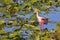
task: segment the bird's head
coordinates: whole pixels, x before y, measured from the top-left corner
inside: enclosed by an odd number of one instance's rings
[[[34,14],[37,14],[38,12],[39,11],[34,11]]]
[[[39,11],[40,13],[40,10],[35,8],[34,10],[34,14],[38,13]]]

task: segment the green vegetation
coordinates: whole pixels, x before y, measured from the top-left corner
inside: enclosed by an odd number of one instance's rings
[[[26,40],[52,40],[52,39],[56,40],[60,40],[60,28],[59,30],[60,26],[60,23],[56,23],[56,31],[52,29],[52,30],[45,29],[41,30],[38,28],[38,24],[39,25],[36,19],[36,15],[34,13],[35,9],[36,10],[39,12],[43,11],[47,13],[48,13],[48,10],[53,7],[52,6],[53,4],[56,8],[57,7],[60,5],[60,1],[56,2],[55,2],[51,0],[40,0],[42,1],[38,0],[27,0],[29,1],[25,0],[25,2],[21,4],[15,3],[13,3],[13,0],[0,0],[0,4],[5,5],[6,6],[2,6],[0,5],[0,12],[2,12],[3,16],[0,16],[0,18],[4,18],[2,19],[6,18],[6,20],[0,20],[0,40],[25,40],[25,38],[24,39],[22,35],[21,35],[23,31],[22,30],[23,28],[27,29],[25,31],[26,34],[29,34],[27,39]],[[19,17],[18,17],[15,15],[20,14],[24,16],[27,14],[31,14],[30,13],[34,15],[30,16],[30,18],[26,18],[26,19]],[[3,29],[6,27],[9,27],[12,28],[12,26],[15,26],[15,30],[11,32],[7,32]],[[13,17],[17,18],[15,19],[10,19]],[[19,26],[21,27],[17,29],[18,26]],[[8,20],[7,22],[5,21]],[[29,31],[31,32],[26,32]],[[45,5],[46,5],[46,6],[45,7]],[[21,13],[21,11],[22,11],[22,12]],[[50,21],[50,20],[49,19],[49,21]],[[29,23],[29,21],[30,21],[30,22]],[[6,25],[7,25],[8,26],[6,26]]]

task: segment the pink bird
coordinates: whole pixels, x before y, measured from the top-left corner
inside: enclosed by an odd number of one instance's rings
[[[39,24],[43,26],[43,25],[48,23],[48,19],[47,18],[38,16],[38,12],[35,12],[37,17],[37,22],[38,20]]]

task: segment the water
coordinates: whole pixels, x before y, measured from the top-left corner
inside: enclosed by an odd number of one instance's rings
[[[41,12],[42,14],[39,15],[49,18],[52,22],[47,24],[47,25],[44,25],[44,28],[48,28],[50,31],[52,29],[56,30],[56,23],[53,23],[53,22],[60,22],[60,7],[57,8],[55,9],[52,8],[52,9],[51,8],[48,14],[45,14],[45,12],[44,12],[43,11]],[[55,10],[57,10],[55,11]],[[44,14],[45,14],[45,15]]]
[[[52,29],[56,30],[56,23],[53,23],[53,22],[60,22],[60,7],[57,7],[57,8],[56,7],[49,9],[49,13],[48,14],[45,14],[47,12],[41,11],[41,13],[39,14],[39,16],[43,16],[43,17],[46,17],[49,18],[52,22],[47,24],[47,25],[44,25],[44,28],[48,28],[50,31]],[[16,29],[14,25],[12,28],[5,27],[5,29],[4,29],[6,32],[13,32]],[[21,18],[30,18],[31,15],[33,15],[31,12],[30,14],[26,14],[25,16],[18,14],[17,17],[21,17]],[[23,30],[22,35],[25,35],[26,33],[25,33],[25,29],[22,29]],[[1,12],[0,12],[0,16],[2,16],[3,14],[1,14]],[[37,26],[40,28],[40,25]],[[6,19],[3,19],[3,20],[6,20]],[[27,32],[29,33],[30,31]],[[19,2],[19,1],[18,1]],[[20,4],[20,3],[19,4]],[[44,14],[45,14],[45,15]],[[1,19],[1,18],[0,18]],[[18,28],[18,27],[17,27]]]
[[[48,28],[49,30],[54,29],[55,31],[56,27],[56,23],[53,23],[54,22],[60,22],[60,14],[59,10],[60,12],[60,7],[56,8],[57,11],[54,11],[54,9],[50,9],[49,13],[47,14],[46,15],[44,11],[40,12],[43,14],[39,14],[39,16],[43,16],[48,18],[53,22],[51,23],[46,24],[48,25],[44,25],[44,28]],[[33,14],[26,14],[25,16],[21,15],[17,15],[18,17],[27,18],[31,18],[29,17]],[[11,28],[5,28],[5,30],[6,32],[11,31],[15,28],[13,27]],[[38,27],[40,28],[40,24]],[[44,16],[44,14],[45,14],[45,15]]]
[[[41,12],[42,14],[39,14],[39,16],[43,16],[43,17],[46,17],[49,18],[52,22],[47,24],[47,25],[44,25],[44,28],[48,28],[50,31],[52,29],[56,30],[56,23],[53,23],[53,22],[60,22],[60,7],[54,9],[54,8],[52,8],[50,9],[48,14],[45,14],[45,12],[43,11]],[[12,27],[11,28],[5,27],[5,29],[4,29],[6,32],[13,32],[15,30],[15,26]],[[18,14],[17,17],[22,17],[22,18],[30,18],[31,15],[34,15],[31,13],[31,14],[27,14],[24,17],[23,15],[20,15]],[[23,32],[21,34],[25,38],[29,36],[24,36],[25,35],[27,34],[25,33],[25,29],[22,29]],[[31,32],[29,30],[27,31],[29,33]],[[1,15],[4,15],[0,13],[0,17]],[[40,28],[40,25],[37,26]],[[19,27],[16,27],[17,30]],[[21,4],[21,3],[18,3]],[[55,10],[56,10],[56,11]],[[44,14],[45,14],[45,15]],[[6,20],[6,19],[5,19]]]
[[[13,32],[14,31],[14,27],[11,28],[5,27],[5,31],[8,32]]]

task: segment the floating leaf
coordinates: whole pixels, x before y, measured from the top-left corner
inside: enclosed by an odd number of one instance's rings
[[[14,23],[14,21],[9,21],[9,23]]]
[[[46,36],[45,35],[44,40],[51,40],[51,38],[49,38]]]
[[[50,6],[45,7],[48,9],[52,7]]]
[[[4,20],[0,20],[0,25],[1,25],[6,22]]]
[[[40,10],[36,8],[34,8],[34,11],[36,11],[40,12]]]
[[[56,23],[56,30],[60,30],[60,23]]]
[[[4,3],[8,4],[12,3],[12,0],[3,0]]]
[[[1,29],[3,30],[0,30],[0,34],[6,34],[5,30]]]

